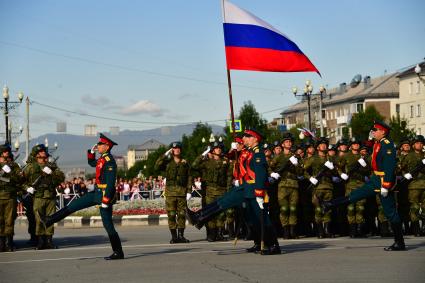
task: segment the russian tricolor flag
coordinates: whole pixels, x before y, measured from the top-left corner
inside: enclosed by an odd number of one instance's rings
[[[223,21],[227,66],[228,69],[276,72],[298,72],[311,71],[316,72],[320,75],[319,71],[303,53],[295,43],[282,33],[266,22],[226,0],[223,0]]]

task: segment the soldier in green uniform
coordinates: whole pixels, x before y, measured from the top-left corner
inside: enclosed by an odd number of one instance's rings
[[[347,196],[334,199],[330,201],[325,201],[321,202],[322,208],[326,211],[337,205],[355,203],[362,199],[373,196],[378,192],[380,195],[381,202],[386,216],[391,223],[394,233],[394,244],[384,249],[387,251],[396,251],[405,250],[404,238],[403,237],[401,221],[396,208],[396,204],[393,191],[396,181],[395,169],[396,171],[396,153],[394,145],[387,137],[391,128],[383,122],[375,121],[372,133],[375,140],[371,162],[373,173],[369,181],[359,188],[354,190]]]
[[[425,211],[425,155],[423,151],[423,148],[425,144],[425,138],[421,135],[417,135],[412,141],[412,151],[407,155],[406,160],[407,173],[403,174],[405,178],[411,182],[408,185],[408,197],[410,204],[410,216],[411,222],[412,232],[414,236],[421,236],[421,230],[419,220],[419,210]],[[415,168],[420,168],[419,170]]]
[[[313,227],[314,225],[314,208],[312,202],[312,190],[309,188],[311,184],[304,174],[298,177],[299,179],[298,183],[299,187],[299,209],[300,214],[298,218],[299,218],[299,227],[302,235],[309,236],[313,236],[315,235]],[[308,163],[310,159],[312,159],[315,153],[315,148],[313,142],[308,140],[297,150],[298,154],[301,158],[301,162],[303,165],[307,162]]]
[[[187,243],[190,241],[184,237],[185,224],[186,218],[185,213],[187,206],[187,201],[191,196],[191,178],[190,167],[186,160],[182,158],[181,152],[182,146],[180,142],[174,142],[168,151],[155,162],[155,169],[158,170],[165,171],[166,183],[165,199],[168,218],[168,224],[172,237],[169,243]]]
[[[410,224],[409,226],[410,218],[410,205],[408,197],[408,183],[403,183],[398,185],[398,196],[397,194],[398,211],[404,227],[404,234],[406,235],[410,233]],[[398,146],[399,150],[397,154],[397,166],[396,174],[399,178],[408,172],[406,158],[411,150],[410,140],[406,138],[401,140]]]
[[[319,238],[328,237],[332,237],[330,225],[331,221],[331,211],[323,211],[317,200],[317,199],[330,200],[332,199],[332,191],[333,187],[332,178],[336,173],[336,169],[334,165],[334,159],[327,156],[327,151],[329,142],[327,138],[321,137],[317,142],[317,155],[315,155],[304,163],[304,168],[306,176],[314,187],[315,186],[313,193],[312,202],[315,208],[315,221]],[[315,178],[320,175],[320,179]]]
[[[36,216],[36,223],[37,249],[50,249],[55,248],[52,239],[54,232],[54,227],[45,227],[41,221],[41,217],[42,217],[52,214],[56,211],[56,188],[65,178],[63,172],[53,163],[48,162],[48,155],[47,148],[43,145],[35,145],[32,150],[33,162],[23,170],[24,182],[25,182],[24,187],[26,188],[27,192],[34,195],[34,213]]]
[[[14,228],[14,222],[16,217],[17,199],[17,194],[21,184],[20,169],[16,162],[10,161],[11,150],[8,144],[0,145],[0,218],[0,252],[9,252],[14,250],[13,244]]]
[[[209,150],[205,151],[202,155],[196,158],[192,165],[193,169],[205,172],[202,177],[206,183],[206,205],[208,205],[227,192],[228,180],[227,176],[229,165],[227,158],[224,158],[222,154],[222,146],[219,142],[214,142],[211,147],[211,152],[210,157],[208,156]],[[225,240],[223,235],[225,226],[225,212],[222,212],[208,222],[209,233],[207,239],[209,242]]]
[[[346,186],[345,195],[347,196],[354,190],[362,186],[365,182],[365,177],[370,175],[370,166],[365,159],[363,159],[359,152],[360,148],[360,141],[353,137],[350,142],[350,149],[352,150],[347,153],[340,159],[338,164],[342,179],[346,182]],[[363,235],[364,216],[365,204],[366,200],[361,200],[359,201],[348,205],[347,210],[347,218],[350,228],[350,236],[352,238]]]
[[[303,173],[302,169],[302,165],[298,157],[291,152],[291,150],[294,140],[293,136],[289,132],[284,134],[282,142],[283,150],[280,154],[276,156],[270,164],[270,168],[273,172],[269,175],[274,179],[279,180],[278,187],[278,197],[277,195],[280,211],[280,219],[283,230],[283,235],[284,239],[294,239],[298,237],[296,232],[297,218],[297,208],[299,196],[298,191],[298,179],[297,177]]]
[[[263,149],[267,162],[270,162],[273,156],[272,149],[272,148],[269,143],[264,143],[263,145]]]
[[[96,183],[94,189],[90,191],[80,198],[74,200],[67,206],[66,206],[52,215],[42,218],[44,225],[48,227],[61,220],[67,216],[79,210],[95,205],[99,206],[101,216],[103,225],[107,233],[114,253],[103,259],[108,260],[116,260],[124,258],[120,237],[115,229],[112,217],[113,205],[115,201],[116,186],[116,180],[117,166],[114,158],[111,153],[112,147],[117,144],[101,133],[99,139],[98,143],[88,150],[87,155],[89,165],[96,168]],[[101,156],[96,160],[96,150]]]

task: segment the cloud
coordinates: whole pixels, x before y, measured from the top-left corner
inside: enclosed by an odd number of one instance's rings
[[[119,112],[120,114],[127,115],[148,114],[152,116],[157,117],[162,116],[166,110],[161,108],[160,106],[148,100],[141,100],[127,107],[123,107]]]
[[[59,120],[58,118],[51,115],[45,114],[34,114],[36,115],[32,115],[30,121],[33,124],[37,124],[45,122],[58,122]]]
[[[81,101],[85,104],[88,104],[94,106],[108,106],[106,105],[110,104],[110,100],[108,98],[103,96],[93,97],[89,94],[87,94],[81,97]]]
[[[178,98],[178,100],[183,100],[194,99],[199,98],[199,95],[194,94],[190,93],[185,93],[181,94]]]

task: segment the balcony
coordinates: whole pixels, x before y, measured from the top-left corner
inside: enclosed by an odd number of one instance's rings
[[[337,117],[337,125],[343,124],[347,124],[349,123],[351,119],[351,115],[347,115],[343,116]]]

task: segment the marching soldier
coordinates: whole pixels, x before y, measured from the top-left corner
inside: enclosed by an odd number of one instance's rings
[[[44,225],[48,227],[61,220],[67,216],[79,210],[95,205],[99,206],[100,212],[102,219],[103,225],[107,233],[114,253],[103,259],[108,260],[116,260],[124,258],[120,237],[115,229],[112,217],[113,205],[115,202],[117,165],[111,153],[112,147],[117,144],[101,133],[99,139],[98,143],[88,150],[87,155],[89,165],[96,168],[96,183],[93,189],[80,198],[74,200],[67,206],[47,217],[42,218]],[[96,150],[101,156],[96,160]]]
[[[1,167],[0,176],[0,252],[9,252],[14,250],[13,244],[14,228],[14,223],[17,211],[17,194],[21,184],[20,168],[16,162],[11,161],[11,150],[8,144],[0,145],[0,169]]]
[[[421,230],[419,220],[419,210],[425,211],[425,155],[423,151],[423,148],[425,144],[425,139],[422,135],[418,135],[413,139],[412,144],[412,151],[407,155],[406,160],[407,173],[404,174],[404,176],[407,180],[411,180],[408,186],[408,197],[410,204],[410,216],[411,222],[412,232],[414,236],[421,236]]]
[[[399,190],[397,198],[398,206],[398,211],[402,220],[404,227],[404,233],[405,235],[410,233],[410,224],[409,226],[410,218],[410,205],[408,197],[408,184],[404,183],[398,185]],[[397,156],[397,166],[396,175],[401,177],[408,172],[407,163],[407,158],[406,158],[411,150],[410,141],[408,138],[401,140],[399,146],[399,150]]]
[[[359,188],[353,191],[347,196],[338,198],[328,201],[323,201],[321,204],[323,209],[327,211],[331,208],[342,204],[355,203],[360,200],[375,195],[377,190],[379,192],[381,201],[386,217],[391,223],[394,233],[394,244],[384,249],[387,251],[396,251],[405,250],[404,238],[403,237],[401,220],[397,212],[393,189],[395,185],[396,179],[395,173],[396,165],[396,153],[394,145],[387,137],[391,128],[386,124],[379,121],[375,121],[372,131],[375,141],[372,158],[372,166],[373,174],[368,182]]]
[[[193,169],[205,172],[203,175],[203,179],[206,183],[206,205],[211,203],[221,196],[227,191],[228,183],[227,172],[228,174],[229,163],[227,159],[222,156],[222,144],[215,142],[203,154],[194,160],[192,167]],[[225,212],[222,212],[213,219],[208,222],[209,234],[208,232],[207,240],[211,242],[225,240],[223,235],[225,226]],[[209,158],[208,153],[211,153]]]
[[[267,162],[270,162],[272,158],[273,154],[271,148],[271,147],[268,143],[264,143],[263,145],[263,149]]]
[[[191,196],[191,183],[190,167],[186,160],[182,158],[181,152],[182,150],[182,144],[179,142],[173,142],[170,149],[155,162],[155,169],[158,170],[165,171],[166,183],[166,190],[165,194],[166,198],[166,207],[168,218],[168,224],[172,238],[171,238],[170,243],[187,243],[190,241],[184,237],[185,224],[186,218],[185,213],[187,206],[187,201]]]
[[[52,239],[54,232],[54,228],[44,226],[41,218],[53,214],[56,210],[56,189],[59,184],[64,181],[65,177],[63,173],[55,164],[48,162],[48,157],[49,157],[47,149],[44,145],[37,145],[32,148],[32,156],[34,156],[34,160],[29,166],[25,168],[23,173],[26,191],[34,196],[33,210],[36,217],[36,227],[37,245],[36,249],[51,249],[55,248]]]
[[[351,151],[345,154],[343,158],[341,158],[339,164],[341,172],[341,177],[346,183],[345,195],[347,196],[354,190],[362,186],[365,182],[365,177],[370,175],[370,167],[366,160],[362,158],[359,151],[360,149],[360,141],[354,137],[350,142],[350,147]],[[365,221],[364,216],[365,204],[366,200],[361,200],[356,203],[349,204],[347,208],[347,218],[350,228],[350,237],[362,236],[364,230],[363,226]]]
[[[297,157],[291,151],[294,140],[292,135],[289,132],[284,134],[282,143],[283,147],[283,151],[273,159],[270,165],[271,170],[273,171],[270,176],[275,179],[280,179],[278,186],[278,197],[277,195],[280,211],[280,219],[283,229],[283,235],[284,239],[297,238],[296,228],[297,222],[297,208],[299,196],[298,191],[298,180],[297,176],[301,175],[302,173],[301,165]]]

